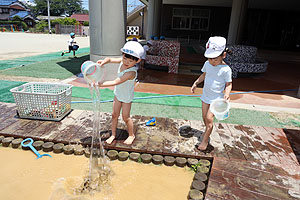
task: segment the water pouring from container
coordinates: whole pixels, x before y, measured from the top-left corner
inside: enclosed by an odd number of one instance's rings
[[[85,61],[81,66],[81,71],[83,75],[85,80],[90,84],[98,82],[102,82],[104,79],[105,75],[105,71],[104,67],[102,67],[98,64],[92,61]]]

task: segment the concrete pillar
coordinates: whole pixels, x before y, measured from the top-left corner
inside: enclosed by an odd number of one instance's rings
[[[233,45],[239,44],[242,31],[247,12],[248,6],[248,1],[250,0],[233,0],[232,5],[231,15],[229,29],[228,34],[227,43]]]
[[[126,38],[127,5],[127,0],[89,0],[89,14],[90,48],[90,60],[94,61],[94,62],[100,59],[103,59],[108,56],[113,57],[120,57],[121,53],[120,49],[122,48],[125,42]],[[119,64],[111,63],[106,65],[106,75],[105,80],[114,80],[117,76],[117,72]]]
[[[162,4],[162,0],[149,0],[148,6],[148,10],[147,29],[147,33],[146,37],[148,41],[150,39],[152,35],[157,36],[161,35],[160,34],[161,16]]]
[[[90,52],[91,60],[95,61],[100,56],[110,56],[121,55],[120,48],[124,45],[125,41],[126,33],[127,5],[127,0],[89,0],[89,14],[90,22],[89,20],[90,32]]]
[[[300,97],[300,84],[299,86],[297,96],[299,99]]]

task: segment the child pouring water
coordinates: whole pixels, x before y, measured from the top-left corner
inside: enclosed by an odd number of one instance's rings
[[[204,63],[202,70],[203,74],[195,81],[191,88],[191,92],[194,93],[196,88],[198,84],[204,81],[203,93],[201,97],[202,105],[202,115],[204,123],[206,127],[201,143],[197,145],[197,149],[203,151],[207,149],[209,137],[212,132],[213,128],[213,123],[214,115],[209,109],[212,102],[216,99],[223,98],[228,101],[230,100],[229,95],[231,91],[232,87],[232,70],[223,60],[226,56],[228,50],[226,47],[226,39],[222,37],[210,37],[206,45],[206,50],[204,56],[209,59]]]
[[[110,58],[108,57],[103,60],[99,60],[96,62],[102,66],[108,63],[120,63],[118,70],[118,76],[115,80],[111,81],[106,81],[102,83],[98,83],[99,87],[115,86],[114,91],[114,96],[112,118],[112,136],[105,141],[110,145],[116,137],[116,130],[121,109],[122,109],[122,117],[127,126],[129,135],[127,139],[123,142],[126,144],[132,144],[135,138],[133,131],[133,122],[130,117],[130,113],[132,102],[134,95],[134,88],[135,80],[137,77],[137,69],[136,64],[140,62],[144,51],[143,47],[137,42],[133,41],[128,41],[121,50],[122,54],[123,53],[121,58]]]

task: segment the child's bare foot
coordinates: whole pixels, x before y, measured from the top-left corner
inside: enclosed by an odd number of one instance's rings
[[[128,136],[128,137],[124,142],[124,144],[128,144],[128,145],[132,144],[135,138],[135,136]]]
[[[112,135],[112,136],[109,137],[106,141],[106,143],[111,144],[115,138],[116,137]]]
[[[197,149],[201,151],[205,151],[207,149],[208,143],[207,141],[207,143],[202,141],[198,146],[197,144]]]

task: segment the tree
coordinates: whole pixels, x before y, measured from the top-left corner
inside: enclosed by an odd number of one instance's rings
[[[58,16],[65,15],[69,16],[73,14],[74,13],[79,13],[83,10],[81,0],[50,0],[50,15],[53,16]],[[48,16],[47,9],[47,0],[34,0],[35,5],[30,7],[32,11],[35,16],[42,15]]]

